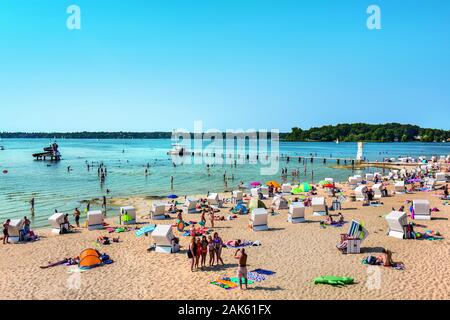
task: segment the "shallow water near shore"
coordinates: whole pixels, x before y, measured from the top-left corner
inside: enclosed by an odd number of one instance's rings
[[[306,175],[304,163],[296,160],[278,162],[279,171],[272,175],[261,175],[261,164],[213,165],[208,176],[205,164],[187,164],[173,167],[171,158],[166,154],[172,147],[172,140],[58,140],[63,159],[59,164],[32,160],[32,154],[40,151],[52,142],[47,139],[4,139],[1,143],[5,148],[0,154],[0,171],[8,170],[7,174],[0,174],[0,219],[30,216],[29,201],[33,196],[37,205],[33,221],[34,227],[46,226],[48,218],[56,208],[60,212],[72,212],[75,207],[85,208],[85,200],[100,199],[109,190],[108,198],[138,195],[147,196],[149,200],[165,196],[171,193],[181,196],[193,194],[205,194],[209,191],[223,192],[225,189],[234,190],[241,180],[247,185],[252,181],[281,180],[281,168],[287,167],[289,173],[297,168],[301,175],[297,178],[288,177],[288,181],[311,181],[313,169],[315,183],[330,176],[339,181],[346,180],[353,171],[349,169],[336,169],[329,167],[337,163],[329,157],[355,158],[357,149],[356,143],[339,143],[299,142],[294,143],[280,142],[280,154],[295,156],[307,156],[311,154],[328,159],[326,165],[318,158],[314,163],[306,162]],[[372,161],[381,160],[385,157],[446,155],[450,153],[450,144],[440,143],[366,143],[363,156]],[[108,175],[104,186],[99,183],[96,166],[88,171],[86,163],[97,165],[102,161],[108,169]],[[144,175],[144,165],[150,163],[149,176]],[[225,170],[228,178],[226,189],[223,177]],[[174,176],[174,185],[171,191],[170,176]],[[367,167],[362,173],[375,170]],[[95,202],[91,207],[98,208]],[[71,171],[66,170],[70,165]],[[113,214],[110,209],[109,215]]]

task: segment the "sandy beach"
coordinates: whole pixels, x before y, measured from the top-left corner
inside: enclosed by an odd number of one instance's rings
[[[203,271],[190,272],[186,252],[188,237],[181,237],[181,252],[176,254],[164,254],[146,251],[152,242],[151,237],[136,237],[133,231],[119,234],[122,242],[100,247],[94,242],[99,235],[108,235],[106,231],[87,231],[59,236],[52,234],[49,229],[37,230],[42,239],[33,243],[1,245],[0,299],[214,299],[450,299],[450,265],[448,258],[450,251],[448,236],[450,229],[448,221],[450,211],[433,192],[417,192],[413,194],[397,195],[381,199],[385,205],[378,207],[363,207],[361,202],[344,202],[342,212],[347,222],[353,219],[363,222],[370,234],[362,245],[361,254],[347,255],[341,254],[334,246],[339,242],[340,234],[347,231],[349,223],[340,228],[332,227],[320,228],[319,222],[323,217],[312,217],[311,208],[306,209],[307,223],[291,224],[287,222],[287,210],[280,210],[276,216],[269,216],[269,230],[264,232],[254,232],[248,228],[248,215],[239,216],[237,220],[216,222],[215,229],[225,241],[234,239],[259,240],[263,245],[247,248],[249,270],[260,268],[276,271],[275,275],[262,282],[251,285],[247,291],[236,289],[227,291],[209,283],[217,278],[224,276],[235,276],[237,266],[232,249],[223,249],[224,266],[208,268]],[[433,221],[415,221],[424,226],[415,231],[438,230],[446,239],[439,241],[401,240],[386,236],[387,224],[382,216],[390,212],[392,207],[397,209],[409,199],[428,199],[432,207],[438,207],[440,212],[433,213]],[[91,246],[111,256],[115,263],[76,274],[81,279],[79,289],[67,285],[75,275],[69,271],[75,267],[59,266],[41,270],[39,266],[65,258],[78,256],[82,250]],[[369,254],[380,252],[384,247],[393,251],[394,261],[405,263],[405,271],[378,266],[374,272],[360,261]],[[355,278],[356,284],[345,287],[334,287],[326,285],[313,285],[313,278],[324,275],[350,276]],[[152,202],[140,197],[116,199],[116,204],[135,206],[139,217],[148,214]],[[374,289],[369,284],[370,275],[380,270],[380,287]],[[173,224],[176,218],[172,214],[173,220],[155,221],[139,218],[137,222],[146,224],[153,223]],[[227,203],[220,214],[226,216],[231,205]],[[117,218],[110,218],[106,220],[112,226],[117,225]],[[190,220],[199,221],[200,214],[189,215]],[[180,236],[176,229],[173,234]],[[221,194],[226,198],[231,194]]]

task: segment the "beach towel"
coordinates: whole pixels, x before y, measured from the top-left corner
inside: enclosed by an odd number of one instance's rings
[[[215,285],[227,290],[231,290],[237,288],[237,284],[230,282],[230,284],[226,284],[219,280],[214,281],[210,282],[210,284]]]
[[[156,227],[156,225],[147,225],[136,231],[135,234],[138,237],[140,237],[147,233],[149,233],[153,232]]]
[[[261,269],[256,269],[251,272],[253,272],[264,275],[268,275],[268,276],[276,274],[277,273],[269,270]]]
[[[223,278],[221,279],[226,280],[234,283],[239,285],[239,278],[235,277],[231,277],[233,278]],[[247,279],[247,284],[254,284],[254,281]],[[242,285],[243,284],[245,283],[245,279],[243,277],[241,280]]]
[[[248,280],[250,280],[256,282],[260,282],[266,280],[266,277],[264,275],[256,273],[257,272],[248,272],[247,276]]]

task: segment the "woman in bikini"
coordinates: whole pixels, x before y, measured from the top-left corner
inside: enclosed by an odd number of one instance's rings
[[[209,265],[210,267],[214,265],[215,257],[215,245],[211,236],[208,236],[208,243],[209,261]]]
[[[378,256],[376,258],[376,263],[379,265],[385,266],[386,267],[391,266],[394,264],[392,258],[392,253],[390,250],[384,249],[382,253]]]
[[[217,265],[219,265],[219,262],[221,262],[223,266],[224,264],[223,260],[221,257],[223,242],[221,238],[219,236],[217,232],[215,233],[214,234],[214,241],[216,256]]]
[[[208,242],[206,236],[202,236],[201,245],[201,266],[202,268],[206,266],[206,258],[208,251]]]
[[[196,242],[195,251],[195,268],[198,269],[199,267],[200,257],[201,259],[202,253],[202,243],[200,238],[198,238]]]

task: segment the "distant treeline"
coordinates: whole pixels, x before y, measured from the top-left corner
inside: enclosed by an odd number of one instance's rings
[[[396,141],[405,142],[413,141],[434,142],[450,141],[450,131],[447,130],[423,128],[413,125],[406,125],[397,123],[375,124],[354,123],[356,124],[340,124],[333,126],[331,125],[311,128],[306,130],[296,127],[294,127],[290,133],[279,133],[279,139],[286,141],[317,141],[326,142],[338,140],[342,142],[369,141],[378,142],[392,142]],[[70,133],[54,132],[50,133],[6,132],[2,132],[0,137],[5,138],[14,138],[73,139],[171,139],[173,132],[76,132]],[[270,131],[266,137],[270,138]],[[227,135],[224,132],[223,139]],[[190,137],[193,138],[192,132]]]
[[[283,140],[290,141],[321,141],[325,142],[338,140],[344,142],[366,141],[381,142],[393,142],[397,141],[404,142],[414,141],[431,142],[437,142],[448,141],[450,138],[450,131],[438,129],[421,128],[414,125],[406,125],[397,123],[377,124],[353,123],[355,124],[339,124],[334,126],[328,125],[329,126],[316,127],[306,130],[296,127],[292,128],[292,132],[285,136]]]

